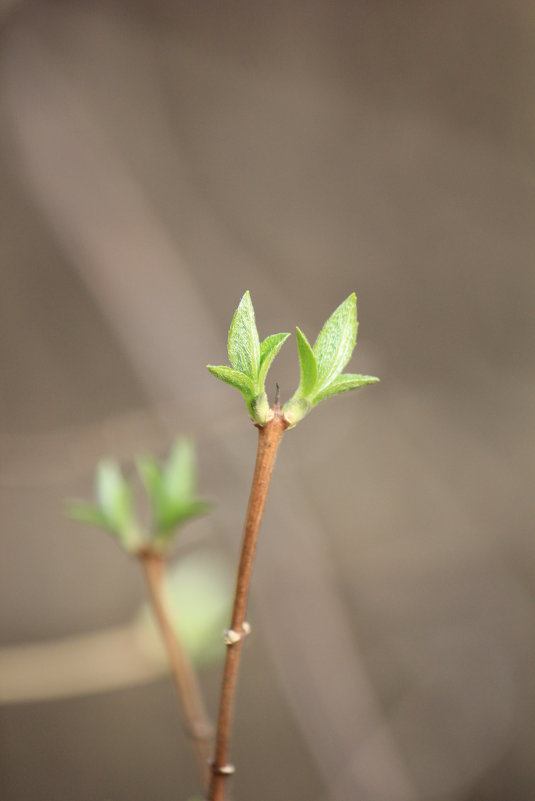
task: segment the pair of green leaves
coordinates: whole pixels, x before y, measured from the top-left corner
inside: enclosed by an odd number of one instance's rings
[[[268,370],[275,357],[288,337],[290,333],[280,333],[269,336],[260,343],[253,306],[248,290],[243,296],[233,317],[228,336],[228,354],[231,367],[208,365],[208,370],[215,376],[238,389],[243,395],[251,417],[262,427],[273,416],[265,390],[265,381]]]
[[[319,334],[313,347],[309,343],[304,333],[297,326],[296,333],[301,375],[299,387],[293,396],[283,409],[284,415],[292,427],[320,402],[348,391],[379,381],[376,377],[342,372],[350,360],[356,344],[358,327],[357,316],[356,296],[353,292],[333,313],[326,322]]]
[[[138,458],[137,467],[152,505],[155,531],[159,537],[167,537],[175,529],[191,519],[204,514],[210,509],[210,502],[196,495],[197,473],[197,466],[195,450],[191,441],[186,439],[179,439],[171,451],[168,459],[162,466],[157,460],[150,456]]]
[[[312,348],[303,332],[296,328],[301,375],[299,387],[291,399],[283,408],[283,413],[290,426],[294,426],[320,401],[379,380],[371,376],[341,373],[350,359],[356,344],[357,328],[356,297],[353,292],[334,312],[324,325]],[[228,337],[228,354],[232,368],[221,366],[207,366],[212,374],[235,387],[243,394],[251,416],[256,423],[262,426],[274,416],[267,399],[264,385],[267,372],[272,362],[289,335],[285,333],[269,336],[260,344],[250,293],[246,291],[234,315]]]
[[[70,501],[67,512],[73,519],[102,528],[114,535],[127,550],[132,552],[148,547],[160,550],[168,545],[176,529],[190,519],[206,513],[210,507],[209,502],[197,496],[196,491],[197,476],[195,451],[191,441],[184,439],[178,439],[164,465],[148,455],[137,460],[137,467],[150,502],[154,526],[149,533],[143,533],[137,519],[133,499],[134,494],[132,482],[126,479],[117,463],[108,459],[101,461],[97,468],[95,480],[95,503],[80,501]]]

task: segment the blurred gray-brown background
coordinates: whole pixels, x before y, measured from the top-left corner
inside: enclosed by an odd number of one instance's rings
[[[218,501],[213,515],[185,530],[182,552],[212,554],[233,570],[257,439],[238,393],[212,379],[203,365],[224,362],[228,322],[245,288],[251,290],[261,336],[299,326],[313,339],[325,318],[353,289],[358,293],[360,332],[351,371],[378,374],[383,383],[326,403],[284,438],[262,531],[249,619],[253,627],[241,674],[234,748],[234,801],[529,801],[535,798],[535,546],[533,527],[533,324],[535,12],[529,0],[250,2],[3,1],[0,5],[0,488],[2,515],[0,578],[0,797],[5,801],[184,801],[198,789],[194,765],[162,663],[140,645],[138,622],[145,591],[137,569],[104,534],[83,529],[63,516],[64,498],[90,495],[94,466],[101,455],[112,454],[130,471],[136,453],[164,454],[178,431],[192,434],[198,443],[202,491]],[[298,381],[294,337],[269,373],[287,399]],[[211,712],[215,712],[221,665],[212,662],[201,670]]]

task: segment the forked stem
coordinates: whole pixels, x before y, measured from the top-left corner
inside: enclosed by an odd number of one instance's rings
[[[216,733],[215,754],[211,767],[212,774],[208,799],[212,801],[224,801],[226,792],[227,778],[235,771],[229,763],[231,733],[236,686],[244,636],[248,633],[249,628],[246,622],[246,610],[258,533],[260,528],[273,469],[278,449],[283,435],[288,425],[278,404],[273,407],[274,417],[263,427],[259,427],[257,456],[245,523],[235,593],[231,627],[226,637],[227,651],[221,691],[218,723]]]
[[[204,787],[208,786],[210,776],[209,761],[213,737],[213,728],[207,716],[197,678],[188,656],[181,644],[172,626],[166,606],[164,593],[165,563],[161,555],[150,550],[143,550],[138,555],[143,568],[152,604],[159,626],[167,653],[173,677],[189,733],[195,750]]]

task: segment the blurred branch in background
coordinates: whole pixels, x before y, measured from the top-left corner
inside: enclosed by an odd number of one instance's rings
[[[96,694],[155,681],[169,672],[169,664],[161,638],[147,605],[143,604],[130,622],[113,628],[42,642],[0,647],[0,704],[26,703]],[[220,556],[203,549],[182,556],[179,562],[170,571],[167,580],[166,596],[173,626],[177,629],[191,659],[200,667],[220,662],[224,653],[221,640],[221,632],[229,613],[232,582],[229,569]]]
[[[81,696],[123,688],[155,680],[168,672],[164,649],[148,648],[145,622],[138,619],[132,623],[109,630],[73,636],[61,640],[4,647],[0,649],[0,703],[24,703]]]

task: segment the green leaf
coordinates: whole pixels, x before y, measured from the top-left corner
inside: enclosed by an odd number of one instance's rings
[[[163,538],[167,539],[169,535],[174,534],[174,529],[182,525],[191,519],[202,516],[208,513],[212,507],[212,503],[207,500],[200,498],[193,498],[189,500],[178,501],[167,498],[160,508],[160,514],[158,524],[158,531],[156,539]]]
[[[85,501],[73,500],[68,502],[67,508],[66,512],[68,516],[77,521],[110,531],[111,531],[108,520],[98,507]]]
[[[258,377],[258,389],[263,391],[266,376],[271,364],[286,340],[291,335],[288,333],[281,333],[268,336],[261,344],[260,351],[260,365]]]
[[[316,389],[318,393],[333,381],[342,371],[349,361],[356,343],[357,329],[356,296],[353,292],[334,312],[325,323],[315,343],[313,350],[316,357],[318,368],[318,379]]]
[[[164,467],[163,476],[163,486],[168,497],[178,500],[187,499],[194,493],[196,482],[196,476],[197,468],[195,450],[190,440],[183,438],[179,438],[175,443],[172,449],[169,457]]]
[[[156,542],[163,539],[167,541],[176,528],[192,518],[206,513],[211,507],[211,503],[195,495],[197,475],[196,455],[194,445],[188,438],[178,438],[172,448],[170,454],[163,467],[152,457],[144,457],[138,460],[137,465],[151,502],[155,526],[153,536]]]
[[[73,501],[68,504],[67,513],[72,519],[104,529],[117,537],[125,549],[132,551],[139,547],[141,543],[138,527],[134,512],[131,486],[124,478],[118,465],[111,460],[103,460],[98,464],[95,481],[96,505],[82,501]]]
[[[256,383],[260,361],[260,345],[253,307],[249,292],[246,290],[233,317],[228,336],[228,353],[230,362],[233,368],[249,377],[252,381]]]
[[[301,374],[300,383],[297,393],[301,396],[309,397],[313,392],[318,378],[318,368],[315,355],[304,333],[296,326],[296,334]]]
[[[341,373],[351,358],[356,342],[358,325],[357,320],[356,296],[353,292],[334,312],[325,323],[312,349],[303,333],[297,328],[297,338],[301,371],[301,381],[296,393],[283,408],[283,413],[291,428],[307,415],[314,406],[321,401],[358,387],[377,382],[376,377]]]
[[[148,495],[152,498],[156,497],[160,489],[162,478],[162,468],[156,459],[151,456],[143,456],[136,460],[137,469]]]
[[[336,378],[325,388],[314,397],[313,406],[321,401],[351,390],[370,384],[376,383],[380,380],[376,377],[364,375],[352,374],[342,374]]]
[[[226,366],[217,366],[207,365],[207,368],[214,376],[236,388],[248,399],[254,397],[254,385],[252,380],[241,372]]]
[[[96,486],[96,494],[98,506],[112,528],[118,533],[127,534],[134,526],[134,517],[131,487],[125,480],[118,465],[113,460],[102,460],[97,467]]]
[[[270,408],[264,386],[266,375],[271,364],[289,334],[283,333],[268,336],[260,345],[253,307],[249,292],[245,292],[233,317],[228,336],[228,353],[232,368],[208,365],[208,369],[217,377],[238,389],[243,395],[250,415],[257,425],[264,426],[273,416],[273,412]]]

